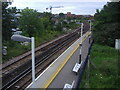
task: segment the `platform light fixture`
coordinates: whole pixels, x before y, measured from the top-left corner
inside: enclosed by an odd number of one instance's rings
[[[31,42],[31,46],[32,56],[32,81],[34,84],[35,78],[35,44],[34,37],[29,38],[31,37],[27,37],[20,35],[12,35],[11,39],[15,41],[29,42]]]

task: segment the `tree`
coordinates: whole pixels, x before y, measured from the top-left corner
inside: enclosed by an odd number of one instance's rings
[[[17,22],[15,22],[15,15],[18,11],[19,10],[15,7],[9,7],[8,9],[8,6],[12,3],[8,2],[3,2],[2,5],[2,33],[3,41],[9,41],[12,34],[11,28],[12,29],[13,28],[17,28]]]
[[[42,22],[40,17],[39,19],[39,14],[36,10],[30,9],[28,7],[24,9],[23,9],[21,13],[22,16],[21,16],[19,20],[20,22],[20,28],[22,29],[23,33],[30,36],[30,37],[38,35],[40,35],[44,29],[43,23]]]
[[[10,14],[8,9],[7,8],[11,3],[6,2],[2,2],[2,37],[3,41],[11,40],[10,39],[11,35],[11,27],[12,29],[11,24],[11,20],[12,16]]]
[[[102,10],[100,11],[97,10],[97,13],[93,16],[95,16],[95,22],[96,24],[94,26],[94,36],[95,40],[97,43],[106,45],[113,46],[115,45],[115,39],[120,38],[120,17],[119,19],[120,14],[119,9],[120,11],[120,2],[110,2],[105,5],[104,6]]]
[[[65,14],[63,13],[59,13],[60,18],[64,18],[65,16]]]
[[[102,23],[116,22],[120,22],[119,15],[120,17],[120,11],[119,13],[120,7],[120,2],[110,2],[105,5],[104,6],[102,10],[100,12],[97,8],[97,13],[95,15],[95,20],[100,21],[104,22]]]
[[[40,19],[42,20],[45,30],[46,28],[47,30],[50,23],[49,18],[45,17],[44,17]]]

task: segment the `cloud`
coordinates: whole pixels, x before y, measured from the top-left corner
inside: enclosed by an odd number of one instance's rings
[[[15,2],[107,2],[112,0],[12,0]],[[113,1],[117,1],[119,0],[115,0]]]
[[[98,0],[95,2],[79,2],[84,0],[81,0],[69,0],[69,3],[68,0],[24,0],[25,1],[21,0],[14,0],[14,1],[10,7],[14,7],[15,6],[20,9],[23,9],[27,7],[38,10],[38,11],[42,12],[46,11],[46,8],[50,6],[65,6],[62,8],[53,8],[52,12],[55,14],[56,12],[57,14],[61,12],[65,13],[70,12],[74,14],[94,14],[96,10],[96,9],[100,9],[108,2],[98,2],[98,1],[104,1],[102,0]],[[97,0],[94,0],[90,0],[89,1],[96,1]],[[84,1],[88,1],[88,0],[86,0]],[[49,11],[48,9],[47,11]],[[53,2],[50,2],[51,1]],[[62,1],[64,2],[61,2]]]
[[[112,2],[119,2],[120,0],[109,0]]]

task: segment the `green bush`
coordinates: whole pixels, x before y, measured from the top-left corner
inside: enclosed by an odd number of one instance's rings
[[[108,45],[114,47],[115,43],[115,39],[116,39],[120,38],[120,24],[118,23],[107,23],[105,24],[98,24],[94,26],[93,35],[94,38],[96,43],[104,45]]]

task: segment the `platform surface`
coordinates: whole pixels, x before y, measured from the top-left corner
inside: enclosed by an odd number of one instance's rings
[[[27,89],[30,88],[63,88],[66,83],[68,84],[72,84],[73,80],[75,82],[73,86],[74,87],[76,83],[78,76],[79,75],[74,74],[76,73],[72,71],[74,66],[75,66],[75,64],[79,62],[79,58],[80,46],[79,48],[80,39],[78,39],[78,40],[74,42],[71,46],[58,57],[47,69],[36,78],[35,82],[30,84],[27,88]],[[82,60],[86,60],[85,59],[87,55],[89,44],[89,38],[88,38],[90,34],[90,32],[87,32],[87,33],[83,35],[83,44],[82,48],[83,46],[82,51]]]
[[[73,88],[75,88],[78,77],[78,76],[74,71],[73,73],[73,69],[76,63],[79,63],[79,55],[80,49],[79,47],[69,59],[67,63],[66,63],[62,69],[52,82],[50,84],[48,87],[49,88],[63,88],[65,84],[69,84],[72,85],[73,80],[74,82]],[[82,55],[82,60],[85,60],[86,56],[87,56],[88,50],[89,45],[88,38],[83,42]]]

